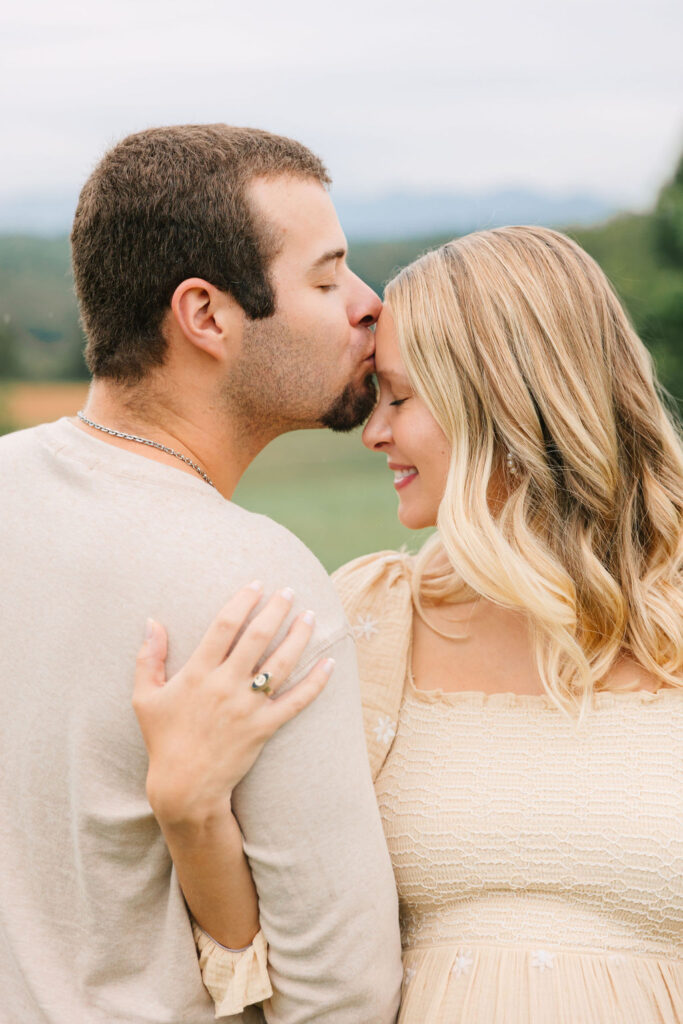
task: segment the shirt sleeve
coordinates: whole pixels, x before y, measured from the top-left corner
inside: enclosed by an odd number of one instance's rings
[[[372,779],[376,780],[391,749],[396,734],[409,656],[413,608],[411,582],[412,558],[403,552],[384,551],[360,557],[337,570],[332,579],[354,632],[359,669],[366,743]]]
[[[267,945],[262,931],[258,932],[249,946],[239,950],[232,950],[218,943],[193,921],[192,926],[199,959],[199,964],[203,982],[215,1004],[215,1018],[220,1018],[240,1013],[247,1006],[261,1002],[273,994],[267,967]]]
[[[262,1005],[267,1024],[393,1024],[397,1015],[402,973],[397,899],[393,875],[370,775],[364,739],[355,647],[346,622],[325,644],[316,646],[291,682],[300,680],[320,657],[335,657],[336,669],[321,696],[270,739],[253,768],[233,792],[233,810],[239,822],[259,898],[261,927],[267,943],[272,994]]]

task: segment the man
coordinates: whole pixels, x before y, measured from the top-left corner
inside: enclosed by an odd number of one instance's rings
[[[224,598],[256,577],[295,591],[294,610],[316,609],[317,621],[313,647],[292,677],[294,684],[324,655],[336,659],[335,675],[316,702],[277,733],[232,797],[259,895],[274,992],[264,1009],[269,1022],[392,1022],[399,1002],[400,952],[393,881],[365,759],[353,645],[338,602],[320,563],[285,529],[228,501],[244,468],[271,439],[288,430],[322,425],[346,431],[360,422],[372,408],[373,335],[380,300],[345,265],[346,243],[325,188],[329,177],[316,157],[293,141],[258,131],[217,125],[153,129],[127,138],[106,155],[83,188],[72,233],[73,264],[93,382],[83,420],[62,420],[0,440],[3,587],[0,737],[3,751],[0,907],[1,1021],[5,1024],[201,1023],[213,1020],[213,1007],[200,978],[188,914],[166,845],[145,796],[146,752],[129,699],[142,621],[151,615],[170,630],[169,674],[185,661]],[[262,1019],[259,1011],[246,1011],[243,1020]]]

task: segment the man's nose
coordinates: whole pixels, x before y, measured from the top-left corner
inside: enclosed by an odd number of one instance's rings
[[[376,323],[382,308],[382,301],[372,288],[355,275],[356,293],[354,297],[350,318],[353,326],[370,326]]]

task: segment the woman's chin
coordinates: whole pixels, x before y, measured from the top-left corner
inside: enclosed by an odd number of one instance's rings
[[[400,501],[397,513],[399,521],[406,528],[412,530],[418,530],[430,527],[435,526],[436,522],[436,515],[431,513],[427,510],[416,507],[409,507]]]

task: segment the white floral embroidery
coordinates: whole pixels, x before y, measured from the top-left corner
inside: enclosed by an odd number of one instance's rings
[[[468,972],[473,963],[473,957],[469,951],[461,952],[456,956],[451,972],[454,976],[459,977]]]
[[[532,966],[537,968],[542,971],[546,969],[554,967],[555,954],[544,950],[538,950],[533,952],[531,962]]]
[[[388,716],[382,715],[378,717],[377,724],[373,730],[378,741],[385,744],[389,744],[394,738],[396,734],[396,730],[395,725]]]
[[[369,616],[357,615],[357,623],[353,628],[354,636],[359,639],[371,639],[373,635],[378,634],[377,622]]]
[[[410,984],[416,972],[416,968],[406,967],[404,971],[404,983],[406,987]]]

